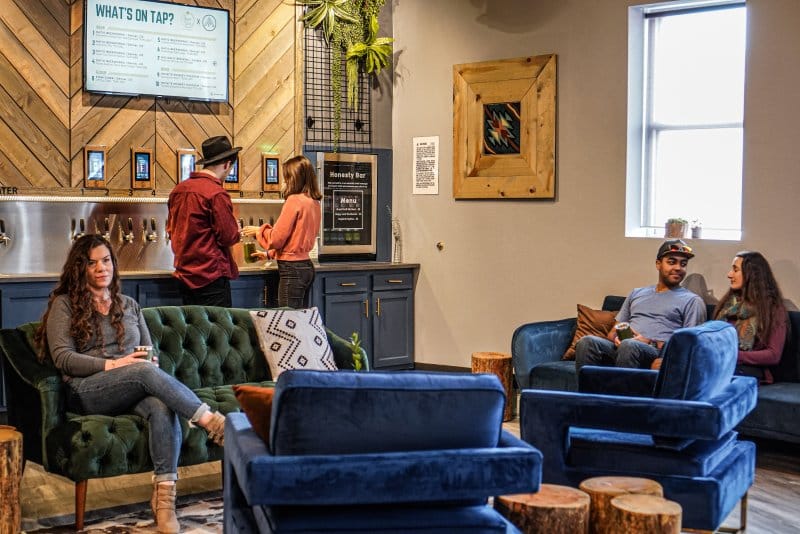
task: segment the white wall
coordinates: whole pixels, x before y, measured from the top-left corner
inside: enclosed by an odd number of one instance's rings
[[[469,367],[472,351],[509,351],[512,331],[522,323],[574,316],[576,303],[599,307],[605,294],[627,294],[631,288],[656,282],[654,255],[661,240],[624,237],[627,55],[627,7],[637,3],[626,0],[395,0],[393,17],[396,56],[393,106],[394,212],[400,218],[404,239],[404,260],[422,264],[416,294],[416,353],[418,362]],[[797,204],[800,199],[800,31],[800,0],[748,0],[748,70],[746,87],[743,240],[738,242],[701,240],[690,243],[698,252],[688,271],[702,274],[717,298],[727,289],[726,273],[733,255],[740,249],[760,250],[769,258],[787,297],[800,304],[800,266]],[[558,54],[557,129],[557,197],[555,201],[454,201],[452,194],[452,65],[546,53]],[[411,195],[412,137],[439,135],[440,139],[439,196]],[[434,245],[439,240],[446,245],[440,253]]]

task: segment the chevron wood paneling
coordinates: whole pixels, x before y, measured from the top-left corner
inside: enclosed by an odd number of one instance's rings
[[[277,0],[183,0],[179,3],[227,9],[231,14],[229,104],[89,94],[83,91],[83,22],[84,0],[0,0],[0,185],[17,187],[20,194],[81,193],[83,186],[83,152],[86,145],[107,146],[107,186],[109,195],[130,195],[130,147],[146,147],[154,150],[155,194],[165,196],[177,182],[176,149],[200,148],[203,140],[213,135],[228,135],[236,146],[244,146],[240,159],[241,188],[246,196],[255,196],[261,189],[261,152],[271,152],[287,157],[299,152],[302,140],[297,124],[299,113],[299,30],[294,3]],[[152,194],[148,190],[134,194]]]

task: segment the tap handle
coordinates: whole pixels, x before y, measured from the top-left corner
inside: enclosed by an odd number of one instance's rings
[[[147,219],[148,218],[144,217],[142,219],[142,224],[143,232],[146,232],[147,230]]]
[[[239,221],[239,226],[240,230],[244,228],[244,220],[243,218],[239,218],[238,223]]]
[[[0,234],[5,234],[5,224],[3,219],[0,219]]]
[[[151,225],[151,231],[155,233],[157,229],[156,219],[155,217],[151,217],[150,221]]]
[[[105,233],[109,233],[110,231],[110,219],[107,217],[105,217],[104,222],[104,229]]]
[[[261,216],[258,220],[258,225],[259,227],[263,226],[264,222],[264,220]]]
[[[252,226],[253,226],[254,222],[254,220],[252,216],[249,219],[249,225]]]
[[[270,226],[273,226],[274,224],[274,217],[270,216],[269,221]]]
[[[85,233],[85,221],[82,217],[79,222],[80,229],[80,233],[83,234]]]
[[[128,231],[129,233],[133,233],[133,221],[131,217],[130,217],[127,219],[128,223]]]

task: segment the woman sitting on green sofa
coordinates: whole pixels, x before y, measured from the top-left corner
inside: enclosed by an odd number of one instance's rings
[[[763,384],[769,384],[774,381],[769,367],[776,366],[780,362],[787,336],[788,326],[788,314],[783,302],[782,293],[767,261],[761,253],[744,251],[736,254],[727,276],[730,282],[730,288],[714,310],[713,318],[731,323],[737,329],[739,345],[736,374],[754,376]]]
[[[79,238],[73,243],[56,287],[52,293],[35,338],[41,362],[49,354],[67,384],[68,409],[79,413],[111,415],[134,413],[149,421],[150,453],[154,466],[154,489],[151,501],[159,532],[168,533],[179,532],[179,525],[175,513],[177,466],[182,440],[179,416],[206,429],[211,439],[219,445],[223,445],[224,415],[214,412],[183,384],[159,368],[156,362],[147,359],[148,352],[134,349],[138,346],[151,344],[150,335],[138,304],[135,300],[121,293],[117,261],[110,243],[100,235],[91,234]]]

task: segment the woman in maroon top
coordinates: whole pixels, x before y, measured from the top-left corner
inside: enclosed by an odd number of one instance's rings
[[[717,306],[713,314],[714,318],[731,323],[737,330],[739,341],[739,349],[737,361],[736,374],[755,376],[762,383],[768,384],[774,382],[770,369],[779,363],[787,336],[788,326],[788,314],[783,302],[783,296],[767,260],[758,252],[743,251],[736,254],[731,269],[727,275],[730,282],[730,288]]]

